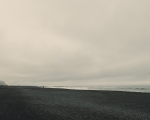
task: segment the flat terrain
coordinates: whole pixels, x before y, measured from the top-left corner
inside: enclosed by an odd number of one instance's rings
[[[0,120],[150,120],[150,93],[144,93],[124,92],[102,91],[71,90],[59,89],[46,88],[30,87],[21,87],[7,86],[5,87],[0,87]]]

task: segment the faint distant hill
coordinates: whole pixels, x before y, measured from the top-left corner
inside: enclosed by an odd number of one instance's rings
[[[0,86],[7,86],[7,84],[3,81],[0,80]]]

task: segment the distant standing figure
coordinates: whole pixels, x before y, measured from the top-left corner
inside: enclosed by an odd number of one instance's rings
[[[43,87],[44,89],[44,86]]]

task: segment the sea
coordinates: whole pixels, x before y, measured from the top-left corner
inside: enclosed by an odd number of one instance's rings
[[[57,88],[66,89],[81,90],[95,90],[99,91],[97,90],[113,91],[121,91],[134,92],[149,93],[150,93],[150,85],[126,85],[124,86],[43,86],[46,88]]]

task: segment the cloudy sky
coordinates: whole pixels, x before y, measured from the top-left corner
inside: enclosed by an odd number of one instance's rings
[[[0,0],[0,79],[11,85],[52,85],[56,86],[61,85],[99,85],[130,84],[150,84],[150,6],[150,0]]]

